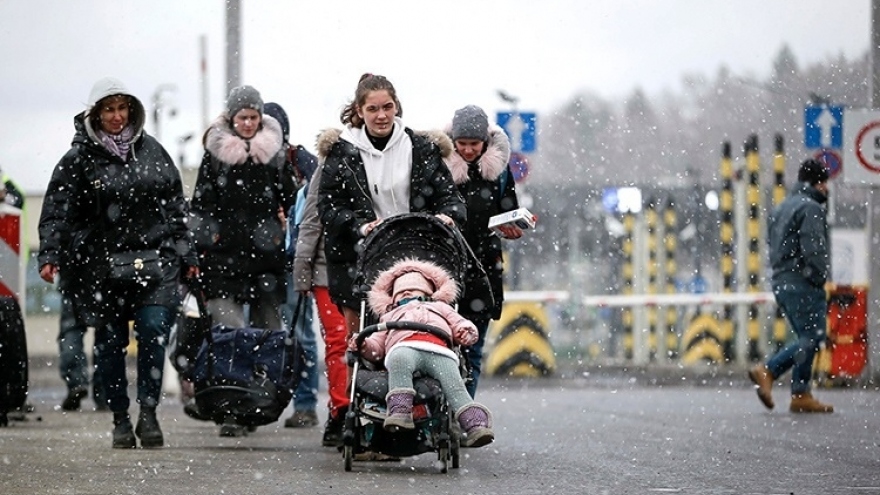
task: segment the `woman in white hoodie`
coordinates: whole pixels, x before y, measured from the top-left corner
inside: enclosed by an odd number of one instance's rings
[[[357,330],[359,304],[353,294],[354,265],[357,259],[356,244],[372,231],[384,219],[404,213],[421,212],[436,214],[449,224],[463,224],[466,219],[466,209],[449,172],[441,159],[452,151],[451,140],[441,132],[417,133],[406,127],[401,119],[400,103],[393,85],[382,75],[365,74],[360,78],[354,100],[341,112],[342,130],[326,130],[319,136],[317,146],[319,157],[323,162],[317,207],[327,235],[325,241],[331,297],[343,309],[352,332]]]
[[[386,77],[367,73],[361,76],[353,99],[341,112],[340,119],[345,128],[324,130],[318,137],[317,147],[319,158],[323,163],[318,194],[318,208],[325,235],[325,249],[330,296],[333,302],[342,309],[350,335],[359,330],[360,322],[359,315],[360,301],[353,288],[357,259],[357,244],[383,220],[403,213],[418,212],[435,214],[449,224],[462,225],[466,219],[465,205],[442,158],[452,152],[451,140],[441,131],[424,134],[417,133],[406,127],[401,119],[402,112],[395,88]],[[328,420],[328,428],[342,428],[342,416]]]

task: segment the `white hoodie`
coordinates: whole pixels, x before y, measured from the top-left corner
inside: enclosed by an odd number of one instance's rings
[[[378,219],[386,219],[398,214],[409,213],[410,209],[409,198],[410,198],[412,163],[412,142],[404,130],[404,124],[400,118],[395,117],[393,131],[384,151],[377,150],[370,141],[365,128],[355,128],[348,125],[343,129],[340,138],[354,145],[359,151],[364,164],[369,188],[372,198],[374,211]]]

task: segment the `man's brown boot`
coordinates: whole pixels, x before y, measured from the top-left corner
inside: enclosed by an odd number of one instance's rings
[[[794,394],[791,399],[790,410],[793,413],[833,413],[833,406],[828,404],[824,404],[815,399],[810,393],[805,393],[803,394]]]
[[[774,404],[771,393],[773,382],[773,378],[767,368],[764,364],[759,364],[749,370],[748,375],[751,380],[756,386],[757,395],[762,403],[769,409],[774,409]]]

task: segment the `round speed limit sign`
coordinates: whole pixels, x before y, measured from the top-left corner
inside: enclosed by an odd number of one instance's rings
[[[856,157],[861,165],[874,172],[880,173],[880,121],[874,121],[861,128],[856,138],[855,147]]]
[[[844,118],[844,164],[843,171],[844,181],[848,183],[872,185],[880,185],[880,111],[846,111]]]

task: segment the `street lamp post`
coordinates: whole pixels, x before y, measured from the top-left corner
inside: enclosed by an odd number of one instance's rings
[[[171,100],[166,99],[166,94],[178,91],[176,84],[165,83],[158,86],[155,90],[152,96],[153,115],[154,125],[154,138],[161,143],[160,122],[160,118],[162,110],[167,107],[169,108],[169,115],[173,118],[176,114],[176,108]]]
[[[182,169],[185,165],[185,147],[188,142],[194,137],[194,133],[189,133],[182,136],[178,137],[177,142],[179,150],[179,161],[178,166]]]

